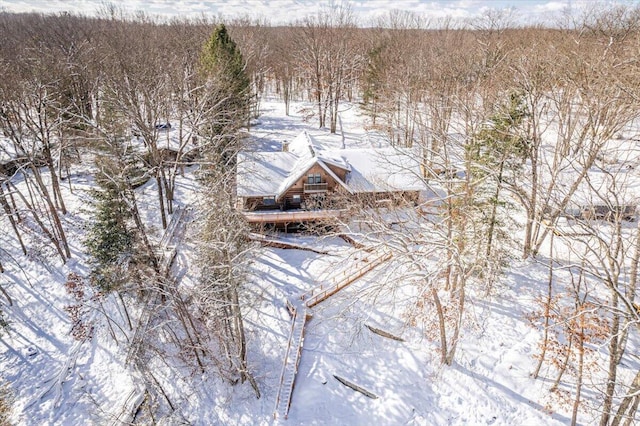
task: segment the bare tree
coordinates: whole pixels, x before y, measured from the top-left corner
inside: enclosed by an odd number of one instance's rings
[[[337,129],[339,106],[347,91],[358,76],[362,61],[359,51],[352,46],[353,37],[345,37],[344,32],[355,32],[355,22],[350,10],[342,4],[334,9],[320,12],[315,16],[308,17],[301,23],[297,52],[300,66],[311,85],[308,89],[312,92],[320,127],[325,127],[328,119],[330,132],[335,133]]]

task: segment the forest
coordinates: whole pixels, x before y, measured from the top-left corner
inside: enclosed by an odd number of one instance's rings
[[[0,351],[2,370],[0,424],[71,424],[80,420],[95,424],[270,424],[277,379],[265,373],[281,365],[269,355],[279,343],[263,334],[259,320],[273,302],[268,257],[283,253],[261,242],[235,206],[236,155],[264,140],[279,142],[286,126],[267,128],[276,104],[283,124],[291,121],[339,139],[358,120],[358,135],[416,153],[429,194],[414,206],[352,204],[340,225],[284,239],[296,247],[314,244],[348,250],[334,241],[384,253],[387,267],[366,287],[349,290],[353,300],[384,311],[430,364],[430,382],[459,371],[471,352],[495,338],[480,332],[491,320],[492,306],[508,306],[533,340],[525,354],[527,400],[537,414],[498,418],[498,425],[548,420],[552,424],[632,425],[640,421],[639,303],[636,298],[640,258],[640,154],[640,6],[612,6],[559,20],[554,26],[520,27],[507,11],[490,11],[474,21],[436,20],[408,12],[392,11],[365,27],[349,9],[338,5],[286,26],[273,26],[265,19],[159,19],[142,13],[128,14],[108,3],[96,16],[0,13]],[[391,424],[473,424],[480,418],[450,417],[465,410],[430,400],[423,404],[444,417],[384,417]],[[105,384],[90,363],[114,370]],[[332,261],[307,248],[303,251],[332,269]],[[347,425],[383,418],[353,416]],[[347,302],[331,319],[356,309]],[[125,407],[119,415],[106,408],[111,404]],[[50,313],[34,325],[43,306]],[[315,419],[291,413],[300,423]],[[340,267],[356,261],[345,254]],[[243,388],[218,397],[216,391]],[[288,334],[286,320],[277,333]],[[286,312],[283,304],[268,313]]]

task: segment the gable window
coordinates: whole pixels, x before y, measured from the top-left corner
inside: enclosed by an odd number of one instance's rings
[[[319,174],[308,174],[307,184],[318,184],[322,183],[321,180],[321,175]]]
[[[263,197],[263,204],[267,206],[270,206],[275,205],[275,197]]]

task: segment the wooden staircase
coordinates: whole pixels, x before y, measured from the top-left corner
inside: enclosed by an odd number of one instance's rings
[[[185,222],[191,210],[189,207],[184,209],[177,206],[174,210],[170,221],[160,241],[157,256],[160,267],[160,271],[163,277],[168,277],[170,272],[171,266],[177,254],[175,247],[179,242],[183,236],[186,226]],[[135,360],[143,340],[144,335],[150,326],[152,318],[152,312],[156,312],[156,308],[159,304],[159,294],[152,298],[148,297],[145,302],[145,306],[140,316],[133,336],[132,336],[128,354],[126,360],[127,364]]]
[[[160,267],[160,271],[163,276],[167,276],[172,263],[177,253],[175,247],[176,241],[182,237],[182,232],[177,231],[183,231],[185,215],[186,209],[176,206],[171,217],[171,218],[159,243],[159,248],[157,254],[158,262]]]
[[[373,258],[361,266],[346,270],[334,277],[329,284],[323,284],[299,296],[304,305],[298,306],[287,299],[287,307],[292,317],[291,327],[280,378],[274,413],[274,419],[287,419],[293,393],[297,371],[302,351],[304,338],[304,328],[307,320],[310,316],[306,309],[315,306],[363,276],[377,266],[390,259],[392,255],[388,252],[383,252],[377,255],[372,254]]]
[[[349,270],[344,271],[342,276],[335,276],[329,284],[322,284],[301,295],[301,299],[305,304],[305,306],[310,308],[325,300],[349,285],[379,265],[390,259],[393,256],[388,252],[382,252],[362,266]]]
[[[276,397],[276,401],[274,413],[274,419],[280,418],[287,419],[296,377],[304,340],[304,327],[307,320],[307,315],[305,307],[297,308],[293,307],[291,328],[280,379],[278,393]],[[293,305],[289,304],[290,308]]]

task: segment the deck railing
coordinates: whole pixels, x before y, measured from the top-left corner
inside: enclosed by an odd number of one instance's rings
[[[314,184],[304,184],[304,191],[305,193],[314,192],[326,192],[328,189],[328,183],[318,183]]]
[[[304,329],[307,318],[306,310],[302,307],[302,312],[298,313],[297,309],[287,302],[293,309],[290,333],[285,352],[285,356],[277,392],[274,414],[274,419],[280,418],[287,419],[299,363],[303,346],[304,334]]]
[[[349,285],[382,263],[388,260],[393,256],[388,252],[384,252],[360,267],[350,268],[333,277],[331,283],[318,286],[301,295],[300,297],[307,307],[311,308]]]
[[[248,211],[242,212],[249,223],[272,223],[301,222],[319,220],[329,220],[342,217],[346,214],[346,210],[337,210],[328,209],[324,210],[308,210],[274,211]]]

